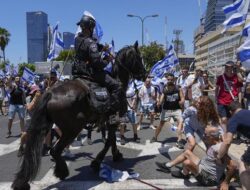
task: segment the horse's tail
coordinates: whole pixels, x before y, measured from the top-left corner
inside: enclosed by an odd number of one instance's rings
[[[52,94],[50,92],[46,92],[44,95],[37,104],[35,108],[34,112],[32,116],[30,125],[27,134],[27,140],[23,158],[22,161],[20,169],[17,174],[16,173],[15,179],[12,185],[13,188],[17,187],[21,187],[25,184],[26,184],[30,181],[34,180],[38,172],[41,160],[41,154],[43,145],[43,141],[51,126],[51,123],[48,117],[47,112],[47,104],[50,99]]]

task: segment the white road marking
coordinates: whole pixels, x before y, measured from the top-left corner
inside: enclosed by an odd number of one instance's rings
[[[17,150],[18,150],[20,143],[20,138],[16,140],[9,144],[0,144],[0,156],[7,154],[8,154]]]
[[[145,144],[141,144],[137,143],[129,142],[124,145],[120,145],[118,142],[117,146],[125,148],[132,149],[136,150],[141,151],[138,156],[139,157],[153,155],[159,154],[161,153],[182,151],[176,147],[171,146],[173,145],[159,143],[159,142],[150,143],[150,140],[146,140],[146,142]],[[118,138],[117,138],[118,140],[120,139]]]
[[[34,190],[42,190],[40,189],[49,190],[111,190],[109,189],[116,190],[136,190],[140,189],[149,190],[153,189],[152,187],[139,181],[133,179],[122,182],[109,183],[102,181],[63,181],[59,182],[59,180],[54,177],[50,176],[51,174],[46,177],[49,177],[38,182],[35,182],[31,184],[31,189]],[[183,179],[163,179],[143,180],[142,178],[142,181],[153,185],[159,188],[164,189],[197,189],[197,190],[202,188],[201,186],[197,186],[197,182],[195,179],[191,178],[190,183],[191,181],[192,185],[187,186]],[[10,189],[11,183],[9,182],[7,183],[0,183],[1,189],[2,190],[8,190]],[[57,184],[54,187],[53,184]]]

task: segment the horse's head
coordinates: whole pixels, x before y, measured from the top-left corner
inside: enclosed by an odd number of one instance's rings
[[[144,81],[146,76],[146,72],[143,61],[138,47],[138,43],[137,40],[133,46],[128,46],[124,48],[121,49],[117,54],[116,60],[120,65],[128,74],[131,77],[138,80],[142,80]]]

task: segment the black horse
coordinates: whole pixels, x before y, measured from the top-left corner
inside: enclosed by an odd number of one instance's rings
[[[38,172],[41,160],[42,143],[46,135],[54,123],[62,130],[62,136],[51,150],[50,153],[55,161],[54,175],[62,180],[66,178],[69,174],[69,173],[65,160],[60,156],[65,147],[70,144],[83,128],[89,123],[98,123],[102,117],[102,115],[95,113],[91,107],[90,98],[89,99],[90,90],[84,81],[77,79],[66,81],[66,82],[59,83],[43,94],[42,98],[37,106],[31,119],[31,123],[28,132],[28,138],[20,169],[16,175],[13,183],[12,188],[16,190],[29,190],[30,188],[29,182],[35,179]],[[133,78],[140,80],[145,79],[145,70],[138,46],[138,41],[132,46],[128,46],[121,49],[117,54],[113,67],[112,76],[121,82],[124,91],[126,91],[129,80]],[[93,169],[98,171],[103,160],[110,146],[112,147],[113,160],[117,161],[122,159],[122,154],[117,150],[115,132],[117,128],[117,124],[111,124],[107,121],[105,121],[108,131],[108,138],[103,149],[91,163]]]

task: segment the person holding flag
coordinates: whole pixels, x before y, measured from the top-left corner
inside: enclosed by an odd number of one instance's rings
[[[96,21],[92,15],[88,14],[89,15],[83,15],[81,19],[77,24],[82,28],[82,32],[78,33],[77,37],[75,39],[75,47],[76,57],[75,55],[76,60],[72,68],[72,75],[76,78],[79,76],[86,76],[92,79],[99,84],[106,87],[109,92],[111,96],[110,104],[105,114],[108,118],[110,114],[115,114],[119,111],[121,117],[127,112],[127,105],[125,93],[122,90],[122,88],[117,81],[112,78],[107,72],[103,70],[107,65],[107,64],[113,60],[113,56],[109,55],[104,57],[100,56],[106,47],[102,45],[97,43],[97,40],[93,37],[93,32],[96,25]]]

